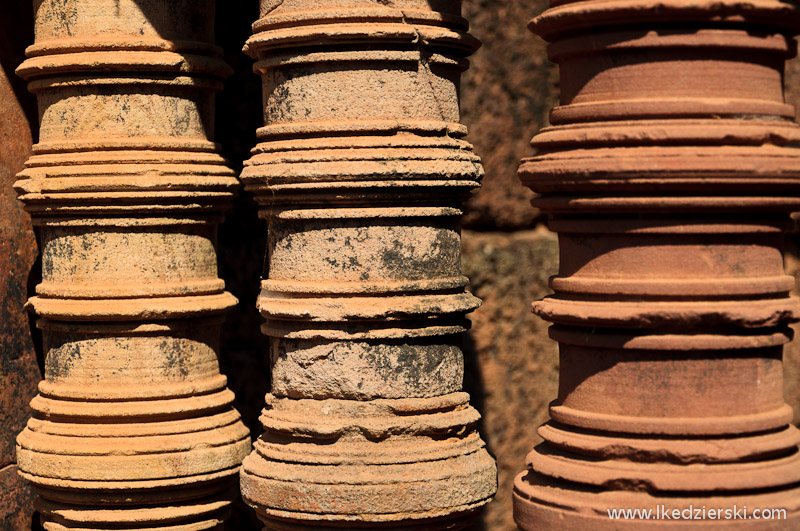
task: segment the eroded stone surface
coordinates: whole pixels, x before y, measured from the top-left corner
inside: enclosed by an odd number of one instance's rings
[[[519,231],[532,229],[545,221],[539,210],[530,206],[533,193],[519,182],[516,173],[519,160],[530,153],[529,139],[541,128],[548,125],[548,112],[558,101],[558,75],[556,67],[547,60],[546,43],[538,39],[531,39],[524,22],[533,14],[546,9],[547,0],[464,0],[464,15],[470,22],[471,32],[484,43],[470,59],[470,69],[463,75],[461,104],[463,121],[470,129],[469,140],[481,156],[486,175],[481,186],[466,203],[464,227],[478,231]]]
[[[547,337],[547,324],[527,310],[530,301],[549,294],[548,278],[558,270],[558,244],[555,235],[543,229],[513,233],[483,233],[465,231],[463,237],[463,271],[470,279],[470,290],[484,302],[471,316],[472,326],[465,339],[465,390],[470,392],[471,402],[482,414],[480,429],[486,440],[489,451],[496,457],[498,466],[498,493],[481,515],[483,526],[478,529],[497,531],[513,528],[511,486],[530,449],[530,442],[538,439],[537,428],[547,417],[547,406],[557,391],[558,369],[558,346]]]
[[[556,294],[533,303],[535,313],[553,323],[549,336],[560,343],[559,397],[550,405],[551,420],[538,430],[544,441],[527,456],[530,469],[515,480],[515,519],[522,529],[620,529],[620,523],[608,519],[607,508],[672,508],[753,506],[785,508],[789,517],[779,525],[792,527],[799,520],[797,430],[791,423],[792,409],[783,400],[782,348],[793,337],[789,325],[798,319],[797,300],[789,296],[795,281],[783,272],[783,234],[794,228],[789,215],[800,207],[797,196],[798,128],[782,93],[783,61],[794,53],[794,43],[787,35],[800,29],[800,12],[789,3],[687,3],[641,1],[624,3],[560,2],[530,23],[533,30],[551,42],[548,55],[561,66],[561,104],[551,111],[551,124],[532,139],[538,155],[523,161],[519,173],[524,183],[543,195],[533,203],[551,216],[549,227],[559,234],[560,268],[549,284]],[[745,528],[773,529],[771,522],[747,521]],[[639,529],[654,522],[632,521],[625,525]],[[693,521],[678,521],[672,526],[693,529]]]
[[[25,90],[23,81],[15,78],[13,70],[24,57],[24,42],[29,39],[30,22],[25,5],[11,4],[3,7],[4,16],[0,23],[0,140],[0,240],[0,490],[0,521],[9,529],[31,529],[33,517],[33,495],[29,486],[17,473],[14,439],[31,414],[27,404],[36,392],[36,384],[41,379],[30,322],[23,306],[27,297],[29,282],[35,278],[36,243],[29,219],[18,202],[12,186],[16,173],[22,169],[25,159],[30,155],[32,136],[30,119],[35,120],[35,101]]]
[[[20,474],[32,482],[45,529],[217,529],[227,516],[239,466],[250,447],[249,434],[231,405],[233,398],[218,367],[220,314],[236,303],[216,274],[216,227],[238,183],[211,139],[214,94],[228,70],[210,40],[214,5],[208,1],[182,6],[152,2],[67,2],[36,2],[36,43],[27,50],[28,58],[17,70],[40,100],[40,138],[14,186],[39,231],[42,244],[42,280],[29,302],[44,336],[45,378],[31,404],[34,415],[16,441]]]
[[[244,499],[254,507],[269,529],[300,529],[342,525],[436,529],[465,527],[496,491],[495,466],[475,428],[479,417],[462,390],[463,364],[460,335],[469,326],[463,314],[476,308],[479,301],[467,292],[459,261],[461,204],[483,173],[458,121],[458,79],[477,43],[467,32],[459,2],[329,2],[324,6],[305,0],[266,2],[245,49],[256,59],[255,71],[263,76],[265,124],[241,178],[261,206],[269,229],[268,253],[258,306],[266,321],[261,330],[270,337],[274,379],[261,420],[265,430],[244,465],[241,486]]]

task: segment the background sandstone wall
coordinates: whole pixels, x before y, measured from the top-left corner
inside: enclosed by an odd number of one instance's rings
[[[29,217],[22,209],[11,186],[17,173],[31,153],[32,139],[37,133],[36,99],[25,90],[25,83],[14,75],[14,69],[24,58],[24,44],[32,42],[32,19],[29,6],[16,2],[7,2],[0,9],[0,523],[4,530],[39,529],[33,519],[31,486],[18,475],[14,441],[17,433],[23,429],[30,414],[28,403],[36,392],[36,386],[41,377],[40,367],[41,337],[22,307],[39,273],[36,244]]]
[[[527,31],[524,23],[547,7],[542,0],[464,0],[464,14],[472,22],[472,31],[485,44],[473,57],[462,84],[462,119],[470,128],[469,140],[483,159],[486,173],[482,188],[469,203],[464,222],[463,269],[472,280],[472,291],[485,302],[471,317],[474,327],[465,339],[468,354],[466,387],[482,417],[482,432],[491,452],[498,458],[500,491],[483,516],[483,528],[492,531],[513,530],[510,489],[513,476],[524,467],[524,456],[537,441],[536,428],[547,417],[547,404],[557,395],[557,345],[547,337],[547,325],[530,312],[530,302],[549,293],[546,279],[557,271],[557,242],[529,202],[533,194],[520,184],[515,174],[519,159],[533,154],[528,140],[547,123],[548,110],[557,102],[557,69],[547,61],[544,43]],[[0,8],[4,28],[0,45],[3,72],[8,79],[0,107],[4,124],[18,124],[2,128],[0,275],[2,292],[0,388],[3,412],[14,417],[0,423],[2,456],[0,483],[5,494],[0,505],[0,521],[7,530],[32,529],[28,488],[17,480],[11,443],[28,416],[28,403],[39,375],[35,357],[35,335],[21,306],[29,286],[38,283],[33,259],[35,248],[28,218],[17,205],[11,186],[18,165],[27,157],[30,141],[25,132],[36,122],[34,101],[12,72],[22,59],[24,47],[33,42],[30,7],[27,2],[6,2]],[[247,194],[240,193],[219,232],[220,275],[241,303],[229,315],[223,331],[222,367],[237,398],[237,406],[255,437],[260,429],[257,419],[269,378],[266,341],[259,331],[261,319],[254,306],[266,243],[254,203]],[[239,51],[258,15],[257,0],[228,0],[217,2],[217,40],[235,71],[217,102],[217,138],[234,168],[239,170],[255,142],[254,131],[261,124],[259,78],[251,72],[252,60]],[[786,350],[786,395],[790,405],[800,410],[800,342],[795,341]],[[261,529],[253,511],[241,504],[235,511],[228,528],[238,530]],[[793,60],[787,72],[787,101],[800,105],[800,60]],[[800,274],[800,239],[794,237],[786,266],[794,275]],[[10,255],[16,263],[5,265]]]
[[[484,303],[471,317],[473,325],[467,339],[469,355],[466,386],[483,418],[482,432],[490,450],[498,460],[498,494],[483,513],[483,526],[488,531],[516,530],[511,513],[511,486],[515,475],[525,468],[524,457],[539,439],[535,429],[547,418],[547,407],[557,392],[558,362],[557,345],[547,337],[547,324],[530,312],[530,302],[549,293],[548,278],[558,270],[557,238],[544,227],[544,220],[529,202],[534,193],[520,184],[516,171],[520,159],[534,153],[528,142],[540,128],[547,125],[549,109],[558,102],[558,70],[547,60],[545,43],[527,30],[525,22],[546,8],[547,1],[495,0],[464,0],[464,15],[472,24],[471,30],[484,44],[472,58],[462,84],[462,114],[470,132],[468,137],[483,160],[486,177],[470,202],[464,220],[462,262],[465,274],[470,277],[473,291]]]

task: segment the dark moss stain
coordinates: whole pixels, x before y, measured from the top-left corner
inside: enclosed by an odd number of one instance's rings
[[[286,233],[285,231],[280,234],[276,234],[276,237],[279,238],[280,244],[284,249],[289,250],[293,248],[295,239],[293,234]]]
[[[45,236],[43,243],[42,264],[42,274],[43,280],[52,280],[57,271],[61,271],[55,267],[57,266],[61,267],[64,263],[72,263],[74,251],[72,246],[65,239],[56,234],[50,234]],[[74,271],[75,265],[69,265]]]
[[[322,259],[340,272],[347,272],[358,271],[364,268],[356,256],[349,256],[341,257],[341,260],[331,256],[327,256]]]
[[[439,230],[431,244],[431,251],[424,254],[417,251],[416,242],[395,240],[391,248],[383,249],[380,253],[380,259],[384,270],[399,278],[434,278],[453,274],[453,266],[458,264],[460,253],[460,239],[455,231]]]
[[[360,355],[364,365],[373,370],[375,375],[388,384],[399,383],[413,390],[410,395],[427,395],[433,390],[439,390],[460,387],[462,381],[452,382],[452,372],[446,369],[463,364],[461,350],[455,345],[430,342],[414,343],[382,341],[384,342],[369,342],[365,345],[365,352]],[[347,343],[339,345],[331,351],[331,358],[354,355]]]
[[[286,346],[286,342],[275,339],[271,341],[269,346],[271,365],[272,363],[273,367],[278,360],[286,360],[288,359]]]
[[[73,30],[78,18],[77,7],[76,3],[72,0],[50,0],[49,3],[52,7],[42,21],[54,28],[56,32],[63,31],[69,36],[73,36]]]
[[[56,107],[55,114],[55,120],[59,125],[62,130],[64,136],[68,138],[74,136],[80,123],[79,119],[75,116],[73,107],[71,105],[66,107]],[[88,98],[93,96],[89,95],[84,90],[78,89],[77,91],[77,95],[82,98]]]
[[[164,102],[166,108],[164,112],[172,118],[169,130],[170,136],[184,136],[190,131],[191,125],[191,120],[192,112],[190,108],[186,106],[184,102],[176,98],[167,98]]]
[[[184,377],[189,376],[189,358],[179,344],[173,340],[168,338],[163,338],[156,349],[163,354],[164,358],[163,368],[168,372],[173,373],[176,369],[180,375]]]
[[[287,85],[287,81],[291,81],[292,77],[288,77],[280,82],[276,81],[275,87],[265,106],[265,113],[268,118],[267,122],[279,122],[290,121],[294,114],[293,100],[294,100],[292,92]],[[306,112],[306,117],[310,114]]]
[[[47,351],[46,358],[46,370],[45,375],[48,380],[56,380],[68,378],[75,364],[80,362],[82,358],[82,342],[77,336],[61,336],[51,335],[46,346]]]
[[[98,247],[102,248],[108,244],[107,235],[99,231],[91,230],[87,232],[79,230],[64,229],[47,231],[44,235],[42,261],[42,275],[44,280],[53,280],[55,276],[68,276],[77,275],[79,264],[89,264],[93,271],[98,271],[104,267],[104,263],[97,258],[103,255],[94,252]]]

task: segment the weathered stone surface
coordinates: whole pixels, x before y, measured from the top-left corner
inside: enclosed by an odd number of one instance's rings
[[[31,126],[35,127],[36,114],[35,99],[25,90],[24,83],[14,76],[14,69],[24,57],[24,44],[29,41],[32,28],[29,6],[16,2],[3,7],[3,15],[0,19],[0,140],[0,475],[0,522],[4,523],[3,529],[30,529],[33,517],[33,496],[28,485],[17,475],[14,437],[24,426],[30,414],[28,403],[36,391],[36,385],[41,378],[29,320],[23,308],[30,281],[34,281],[37,273],[33,270],[37,251],[36,243],[29,219],[16,199],[12,185],[25,160],[30,154],[32,139]]]
[[[471,278],[472,291],[485,301],[470,317],[479,362],[475,368],[467,355],[465,388],[472,396],[471,402],[483,415],[480,429],[499,465],[500,489],[496,499],[487,505],[484,514],[487,529],[494,531],[513,529],[510,499],[509,467],[520,470],[524,455],[522,448],[539,439],[534,432],[546,413],[546,401],[555,396],[557,357],[555,342],[548,339],[542,320],[528,312],[529,302],[543,296],[542,287],[525,294],[515,278],[526,278],[527,287],[555,272],[556,262],[540,263],[544,256],[552,256],[553,239],[537,240],[511,234],[475,234],[467,231],[464,236],[464,273]],[[471,32],[485,43],[470,59],[471,66],[462,77],[462,121],[471,128],[467,139],[474,144],[486,170],[475,213],[470,213],[472,202],[467,203],[467,220],[480,229],[495,229],[494,219],[507,219],[504,230],[517,230],[530,224],[536,211],[526,201],[533,195],[516,180],[517,159],[530,154],[528,142],[557,100],[555,70],[545,59],[543,41],[531,37],[525,28],[526,19],[545,10],[544,2],[524,3],[513,0],[481,1],[464,0],[464,15],[471,23]],[[228,387],[236,393],[236,405],[251,431],[260,431],[257,419],[268,383],[269,357],[252,354],[268,350],[268,341],[258,330],[261,319],[255,306],[265,241],[257,219],[251,195],[243,192],[235,198],[220,231],[218,242],[220,273],[228,289],[242,302],[230,312],[223,326],[220,364],[229,381]],[[251,71],[252,61],[240,51],[241,42],[250,34],[250,22],[258,17],[258,2],[230,0],[216,13],[217,40],[236,73],[225,82],[225,90],[217,97],[216,138],[236,172],[247,156],[262,117],[253,111],[260,103],[260,85]],[[7,2],[0,7],[0,24],[7,28],[1,35],[0,53],[14,48],[10,30],[30,31],[31,7],[27,3]],[[798,411],[800,371],[797,341],[786,347],[785,372],[786,401]],[[796,107],[800,99],[800,59],[787,62],[787,101]],[[244,523],[228,521],[229,529],[255,529],[255,515],[248,506],[238,514]],[[33,38],[27,34],[17,41],[19,58],[3,64],[7,77],[14,81],[13,69],[22,61],[21,49]],[[500,382],[497,386],[483,385],[488,394],[481,400],[472,377],[480,368],[484,382]],[[0,195],[6,193],[10,204],[16,202],[10,187],[16,168],[5,179]],[[27,417],[30,393],[16,403],[16,412]],[[20,337],[26,342],[31,333],[23,316],[24,329]],[[498,192],[503,201],[488,198],[490,188]],[[508,396],[525,396],[519,405]],[[26,228],[24,233],[31,243],[34,235]],[[479,238],[480,245],[472,247],[473,235]],[[3,413],[15,413],[14,409],[3,407]],[[12,436],[2,438],[12,447]],[[13,238],[17,247],[25,239]],[[466,339],[466,352],[474,347]],[[484,249],[475,259],[474,249]],[[36,121],[35,102],[31,122]],[[27,369],[34,379],[38,371]]]
[[[270,529],[301,529],[348,526],[441,529],[466,527],[496,491],[496,469],[475,426],[480,417],[461,390],[463,375],[462,334],[469,326],[463,316],[480,302],[467,292],[460,265],[460,206],[483,174],[477,157],[463,139],[466,129],[459,123],[458,80],[478,42],[467,33],[459,2],[430,3],[416,0],[385,4],[369,1],[317,3],[306,0],[278,2],[265,2],[245,50],[253,56],[264,87],[264,126],[258,130],[259,142],[241,174],[246,189],[254,194],[268,223],[268,252],[258,305],[266,321],[261,330],[270,338],[272,385],[261,420],[265,430],[242,468],[241,494]]]
[[[534,203],[551,216],[549,227],[559,234],[560,267],[549,283],[556,294],[533,303],[534,312],[553,323],[549,336],[560,343],[559,397],[550,405],[551,420],[538,430],[544,441],[527,456],[530,469],[515,478],[514,516],[521,529],[597,528],[660,528],[658,520],[610,520],[607,509],[666,507],[668,511],[697,507],[778,507],[788,514],[779,525],[791,527],[800,523],[798,445],[800,433],[791,423],[792,411],[783,398],[782,349],[792,336],[789,326],[800,318],[797,299],[789,296],[796,282],[783,271],[784,234],[794,228],[790,215],[800,208],[800,128],[792,120],[795,110],[783,101],[783,62],[796,51],[791,35],[800,30],[800,12],[794,4],[779,2],[558,2],[531,23],[531,28],[550,42],[549,56],[561,66],[561,105],[551,111],[552,126],[541,131],[532,142],[539,152],[521,164],[521,180],[542,195]],[[775,529],[774,521],[753,520],[741,522],[746,529]],[[670,523],[677,528],[694,528],[697,522],[687,519]],[[703,524],[729,527],[728,519]]]
[[[19,474],[16,465],[9,465],[0,469],[0,488],[3,494],[0,498],[0,515],[3,519],[1,528],[5,531],[40,530],[32,505],[33,494],[29,485]]]
[[[794,425],[800,424],[800,342],[795,339],[784,348],[784,394],[786,402],[791,406],[794,412]],[[796,232],[788,240],[787,253],[785,257],[786,272],[795,278],[795,286],[794,295],[798,294],[797,286],[800,285],[800,236]],[[796,339],[800,333],[800,325],[794,324],[792,328]]]
[[[481,518],[482,530],[497,531],[515,528],[511,509],[511,490],[510,486],[531,446],[541,441],[537,432],[538,426],[547,419],[549,402],[556,396],[558,375],[557,343],[548,338],[546,322],[526,310],[529,301],[538,299],[550,292],[546,280],[558,270],[556,235],[548,232],[485,233],[465,231],[463,237],[463,273],[471,279],[471,291],[483,301],[482,306],[469,316],[473,324],[467,335],[466,352],[465,389],[471,394],[473,404],[482,414],[480,430],[486,439],[488,449],[497,458],[499,491],[496,496],[486,507]],[[800,379],[800,343],[793,341],[784,349],[784,385],[785,399],[795,412],[795,425],[800,407],[800,392],[798,386]],[[787,274],[797,277],[799,269],[796,244],[787,256]],[[800,333],[794,324],[794,334]]]
[[[31,404],[35,414],[16,441],[20,474],[33,483],[45,529],[212,529],[222,525],[234,495],[236,473],[251,443],[218,367],[220,314],[236,303],[216,273],[216,227],[238,184],[212,140],[215,94],[228,70],[212,43],[213,2],[176,3],[78,0],[67,4],[46,0],[35,4],[36,43],[27,49],[28,58],[17,70],[40,100],[40,138],[14,186],[39,231],[42,248],[42,281],[29,301],[44,337],[45,378]]]
[[[470,67],[463,76],[461,105],[464,123],[469,127],[469,139],[482,159],[486,174],[481,187],[467,203],[463,226],[476,230],[526,230],[542,221],[539,211],[530,205],[533,193],[519,182],[516,173],[519,160],[530,153],[529,139],[547,123],[548,111],[558,102],[557,69],[547,59],[545,42],[531,38],[523,22],[546,8],[546,0],[523,2],[516,0],[464,0],[464,15],[470,22],[472,31],[484,44],[470,59]]]
[[[512,529],[510,475],[516,474],[531,444],[540,441],[536,427],[546,419],[548,402],[556,395],[558,357],[556,343],[549,339],[543,320],[525,311],[528,301],[540,298],[549,291],[541,287],[526,295],[521,286],[533,286],[535,281],[517,284],[516,279],[533,274],[532,268],[540,267],[545,278],[557,271],[557,261],[552,255],[555,243],[551,239],[529,240],[522,231],[505,234],[464,232],[464,273],[470,278],[473,292],[483,300],[483,305],[470,316],[473,326],[469,333],[477,353],[476,366],[484,381],[472,383],[467,367],[465,386],[473,398],[472,402],[483,415],[481,430],[493,455],[498,459],[499,490],[494,500],[487,505],[483,515],[484,529],[495,531]],[[547,111],[557,103],[557,69],[546,58],[544,40],[531,39],[522,22],[544,11],[547,3],[524,4],[515,0],[492,2],[464,0],[464,13],[471,23],[471,32],[483,41],[483,46],[470,59],[470,68],[462,78],[462,116],[470,131],[468,138],[481,156],[486,173],[481,187],[467,204],[466,226],[487,230],[497,227],[514,231],[543,219],[528,202],[533,195],[516,178],[517,159],[530,154],[529,138],[547,124]],[[786,401],[795,411],[795,423],[800,404],[800,349],[796,340],[785,349],[784,378]],[[786,62],[786,101],[797,108],[800,104],[800,57]],[[787,262],[787,273],[797,276],[798,268]],[[524,252],[509,242],[522,242],[526,242]],[[510,373],[527,375],[512,382]],[[508,396],[522,397],[519,405]],[[486,393],[481,401],[479,389]],[[501,197],[491,196],[494,189]]]
[[[800,56],[796,56],[786,62],[785,71],[785,94],[786,102],[796,108],[800,108]]]
[[[465,231],[463,237],[463,271],[471,280],[471,291],[483,301],[482,306],[469,316],[473,324],[465,344],[465,388],[472,397],[471,401],[482,414],[480,429],[486,438],[488,450],[497,458],[499,491],[482,515],[482,529],[498,531],[514,528],[510,487],[530,448],[530,442],[538,439],[537,426],[547,418],[547,406],[557,391],[558,346],[548,338],[546,323],[528,311],[529,303],[549,293],[548,277],[557,272],[558,252],[555,235],[543,229],[510,233],[485,233]]]

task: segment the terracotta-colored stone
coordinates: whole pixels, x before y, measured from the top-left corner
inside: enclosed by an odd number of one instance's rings
[[[0,498],[0,515],[3,519],[3,525],[2,529],[10,531],[25,530],[37,530],[34,513],[32,503],[34,497],[29,484],[19,474],[16,465],[10,465],[0,469],[0,486],[3,494]]]
[[[216,228],[238,182],[210,139],[213,123],[213,98],[228,70],[213,44],[213,2],[69,1],[44,0],[35,4],[36,39],[19,71],[40,101],[40,137],[15,186],[41,237],[43,278],[30,302],[44,336],[45,378],[31,404],[35,414],[17,440],[20,473],[34,484],[45,529],[219,529],[229,506],[239,465],[250,447],[248,433],[231,404],[233,396],[218,368],[220,314],[237,301],[225,291],[216,269]]]
[[[30,119],[36,120],[35,100],[25,89],[23,82],[14,76],[14,69],[24,57],[24,44],[28,41],[31,28],[30,7],[22,4],[12,3],[2,8],[4,16],[0,18],[0,130],[0,493],[0,520],[5,530],[30,529],[33,516],[33,496],[29,485],[17,475],[14,438],[24,426],[31,413],[27,405],[36,392],[36,386],[41,377],[32,336],[30,320],[23,308],[30,280],[35,280],[36,243],[29,219],[18,202],[12,186],[17,172],[22,169],[25,159],[30,155],[32,140]]]
[[[475,428],[479,416],[461,390],[464,367],[459,335],[469,326],[463,315],[477,307],[479,301],[465,291],[467,280],[460,272],[460,205],[483,173],[459,123],[458,80],[478,42],[468,35],[458,2],[430,3],[416,0],[385,4],[368,1],[333,1],[322,7],[308,0],[276,2],[265,2],[246,49],[257,60],[255,69],[263,78],[265,126],[258,131],[259,142],[241,177],[261,205],[269,226],[268,253],[259,304],[271,345],[272,385],[261,420],[265,430],[242,469],[242,494],[270,529],[316,529],[330,525],[449,529],[465,527],[496,491],[495,466]]]
[[[551,421],[539,429],[544,441],[529,454],[530,470],[518,476],[515,485],[515,518],[522,529],[623,529],[661,528],[666,522],[609,520],[607,509],[628,508],[783,508],[788,520],[707,520],[702,524],[751,529],[794,528],[800,523],[799,431],[791,425],[792,411],[783,401],[782,346],[792,338],[788,324],[798,319],[797,300],[788,296],[795,282],[783,272],[783,233],[792,228],[790,213],[799,209],[800,128],[791,120],[795,110],[783,102],[783,61],[794,53],[794,43],[788,36],[800,29],[800,9],[785,2],[695,2],[638,0],[634,2],[557,2],[530,26],[551,43],[549,53],[561,70],[561,104],[551,112],[551,126],[532,140],[539,154],[524,161],[519,172],[524,183],[543,195],[533,203],[551,216],[550,228],[560,235],[560,269],[550,282],[555,295],[534,303],[534,312],[554,324],[549,333],[560,345],[559,397],[550,406]],[[693,529],[697,520],[672,521],[665,525]]]

